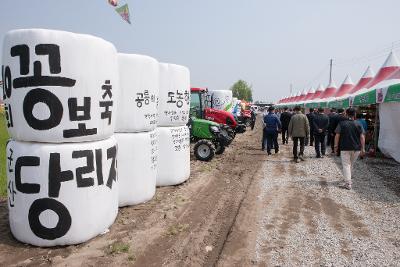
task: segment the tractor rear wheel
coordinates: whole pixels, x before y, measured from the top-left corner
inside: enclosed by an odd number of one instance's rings
[[[214,157],[215,153],[215,148],[214,144],[210,141],[206,140],[199,140],[194,146],[194,154],[197,159],[203,161],[209,161]]]

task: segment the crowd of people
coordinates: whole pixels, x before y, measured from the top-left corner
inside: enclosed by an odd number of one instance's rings
[[[350,190],[352,188],[351,175],[352,166],[358,157],[363,157],[365,152],[365,143],[366,121],[361,117],[356,115],[356,111],[353,107],[346,110],[331,108],[327,115],[324,108],[310,109],[308,113],[304,114],[301,107],[297,106],[292,110],[285,106],[282,110],[276,111],[272,105],[263,116],[263,122],[264,126],[262,140],[262,151],[266,150],[268,155],[272,155],[272,151],[279,154],[279,146],[278,137],[281,132],[282,144],[287,145],[290,137],[293,142],[293,161],[297,163],[305,160],[304,155],[305,146],[309,145],[315,147],[315,158],[324,158],[327,154],[326,146],[330,147],[330,153],[334,156],[340,156],[342,163],[344,180],[343,187]]]

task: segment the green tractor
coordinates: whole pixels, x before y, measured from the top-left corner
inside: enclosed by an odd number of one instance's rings
[[[221,126],[217,123],[203,119],[199,119],[195,117],[191,117],[188,124],[190,131],[190,138],[192,143],[195,143],[194,148],[194,154],[197,159],[203,161],[209,161],[213,158],[215,154],[222,154],[224,151],[226,146],[228,146],[232,140],[226,133],[226,132],[221,130]]]
[[[190,117],[189,121],[188,126],[190,130],[190,135],[191,143],[194,143],[194,153],[195,157],[199,160],[205,161],[209,161],[213,158],[215,154],[222,154],[227,146],[232,142],[233,138],[229,135],[227,130],[225,129],[227,126],[219,124],[215,122],[203,119],[202,118],[202,114],[204,106],[204,99],[199,97],[197,99],[193,97],[191,99],[190,113]]]

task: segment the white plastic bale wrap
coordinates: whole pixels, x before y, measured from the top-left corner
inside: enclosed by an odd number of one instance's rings
[[[59,144],[48,144],[29,142],[10,141],[7,145],[7,182],[9,217],[11,232],[18,241],[38,246],[50,246],[76,244],[87,241],[105,231],[115,220],[118,210],[118,190],[116,162],[117,147],[115,139],[112,137],[102,141]]]
[[[379,105],[380,128],[379,135],[378,146],[381,151],[387,156],[391,157],[400,163],[400,122],[399,118],[400,110],[400,102],[394,102],[392,103],[383,103]]]
[[[187,126],[182,126],[180,127],[159,127],[156,129],[158,133],[158,144],[159,148],[158,159],[157,186],[177,185],[187,180],[190,175],[190,134]]]
[[[149,200],[154,196],[156,187],[157,160],[158,150],[157,142],[158,143],[157,133],[155,130],[150,132],[134,133],[119,133],[115,134],[119,149],[117,157],[118,161],[119,195],[119,207],[133,205],[145,202]]]
[[[209,93],[212,103],[212,107],[215,109],[228,111],[230,112],[232,108],[232,91],[230,90],[211,90],[213,91],[209,91]]]
[[[116,132],[135,132],[150,131],[155,129],[157,125],[157,120],[158,114],[157,107],[157,103],[159,88],[159,62],[153,58],[147,56],[130,54],[118,54],[118,59],[120,79],[120,90],[117,103],[118,109],[116,127]]]
[[[158,122],[158,126],[181,126],[186,125],[189,119],[190,101],[190,75],[189,71],[186,67],[178,65],[164,63],[160,63],[159,81],[160,81],[159,89],[160,89],[159,93]]]
[[[118,82],[117,52],[112,44],[97,37],[60,31],[37,29],[17,30],[8,32],[5,36],[3,46],[3,61],[2,74],[4,83],[3,92],[8,130],[10,135],[14,140],[25,141],[52,142],[58,143],[102,140],[111,136],[114,132],[115,118],[115,101],[119,87]]]

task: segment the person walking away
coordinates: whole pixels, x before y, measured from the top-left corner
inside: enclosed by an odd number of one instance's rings
[[[334,154],[334,144],[335,130],[337,126],[338,120],[338,116],[336,108],[331,108],[330,112],[328,115],[329,121],[328,132],[327,141],[327,145],[331,147],[331,153]]]
[[[266,126],[264,121],[267,114],[268,114],[264,109],[263,113],[263,117],[262,122],[263,126],[262,137],[262,151],[266,150],[265,149],[266,137],[265,125]]]
[[[256,113],[253,107],[251,107],[251,125],[250,123],[251,130],[253,130],[255,125],[256,119]]]
[[[315,145],[316,156],[317,158],[321,158],[325,156],[326,149],[325,142],[326,132],[327,134],[329,124],[329,120],[328,116],[324,113],[324,109],[322,108],[318,108],[317,112],[313,117],[313,127],[310,127],[314,130],[313,131],[310,135],[314,135]]]
[[[360,123],[364,130],[364,132],[367,132],[368,130],[368,125],[366,120],[365,119],[364,115],[362,113],[358,113],[356,116],[358,124],[359,123]]]
[[[289,136],[291,136],[293,140],[293,152],[294,160],[297,164],[299,162],[299,158],[304,161],[304,149],[305,139],[309,134],[310,129],[309,122],[307,118],[304,114],[301,113],[301,109],[299,105],[294,108],[295,113],[291,118],[290,122],[289,123],[288,130]],[[300,151],[298,154],[298,145],[300,142]]]
[[[288,144],[288,138],[289,140],[288,131],[288,127],[290,120],[292,116],[293,115],[289,112],[288,111],[288,107],[284,107],[284,113],[283,111],[280,117],[280,121],[282,126],[282,143],[285,144],[285,143]]]
[[[315,115],[315,112],[313,108],[310,108],[308,113],[306,115],[308,119],[310,127],[310,133],[309,145],[312,146],[313,146],[314,142],[314,134],[313,136],[314,128],[313,119]],[[306,140],[306,146],[308,142]]]
[[[335,128],[336,130],[337,125],[342,121],[347,120],[347,117],[345,109],[341,108],[339,108],[338,111],[337,124],[336,122]],[[336,156],[340,157],[340,146],[335,153]]]
[[[278,137],[278,132],[280,131],[281,127],[281,123],[278,117],[274,112],[274,107],[270,107],[268,110],[268,114],[264,117],[265,129],[265,133],[267,141],[267,154],[271,156],[271,151],[273,145],[276,154],[279,152],[279,147],[277,139]]]
[[[346,110],[347,118],[339,123],[335,131],[336,134],[335,139],[335,150],[340,149],[341,153],[341,159],[344,179],[344,183],[342,186],[350,191],[352,188],[352,169],[355,162],[359,155],[362,156],[365,154],[365,133],[363,127],[359,123],[355,121],[355,113],[356,113],[354,108],[350,108]]]

